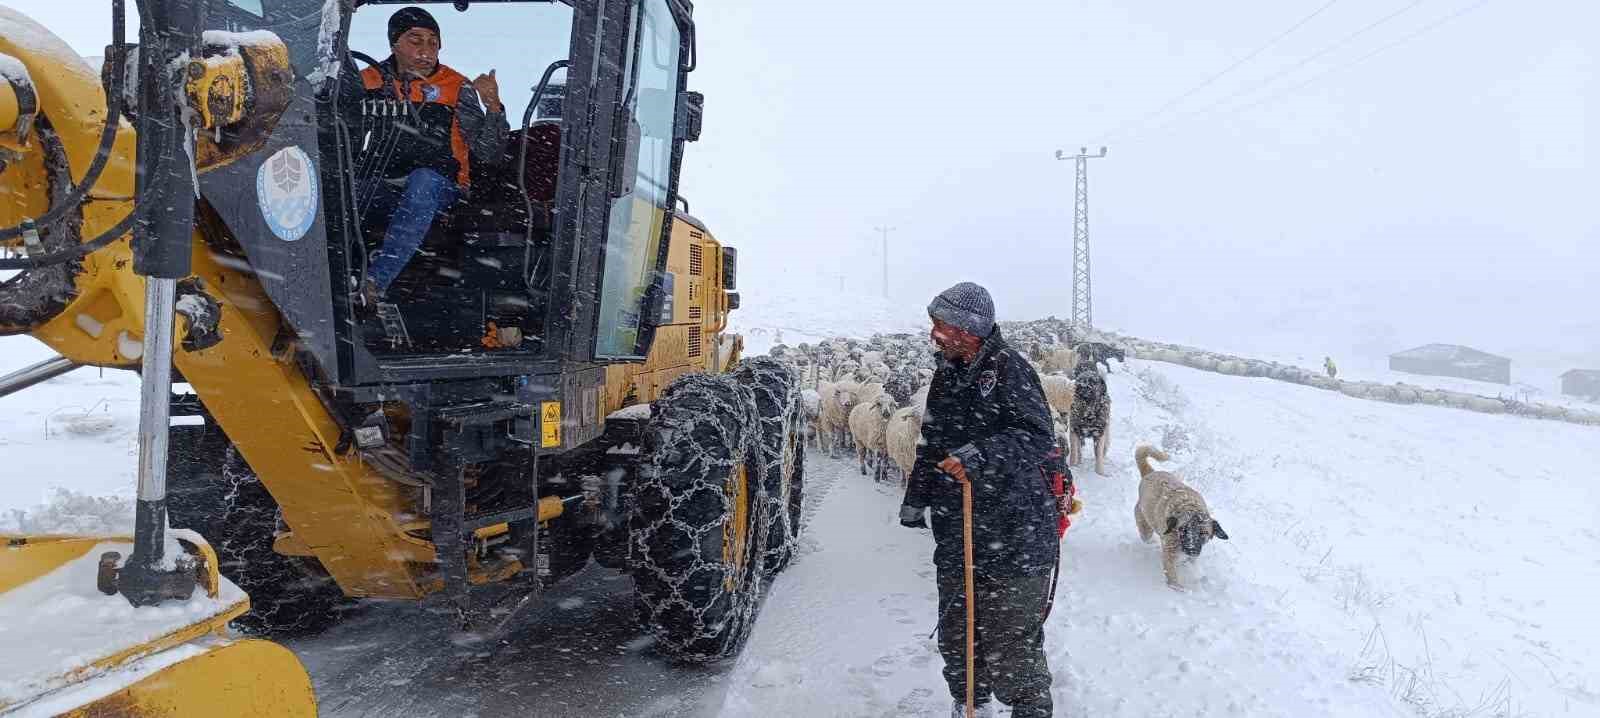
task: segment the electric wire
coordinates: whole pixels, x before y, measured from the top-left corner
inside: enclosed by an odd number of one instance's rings
[[[1390,22],[1422,4],[1424,0],[1412,0],[1409,4],[1389,13],[1290,65],[1262,81],[1240,89],[1198,110],[1183,115],[1172,121],[1167,121],[1134,133],[1132,137],[1137,138],[1171,127],[1174,122],[1183,122],[1204,116],[1238,98],[1270,85],[1313,62],[1348,45],[1368,33]]]
[[[1124,132],[1142,126],[1178,104],[1204,89],[1256,57],[1305,25],[1339,2],[1341,0],[1330,0],[1249,53],[1243,56],[1218,72],[1164,103],[1135,121],[1121,124],[1107,133],[1102,133],[1100,144],[1108,143]]]

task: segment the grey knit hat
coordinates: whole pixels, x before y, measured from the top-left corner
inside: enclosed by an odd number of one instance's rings
[[[939,294],[929,305],[928,312],[931,317],[957,327],[978,337],[986,337],[991,334],[994,327],[995,310],[990,294],[984,287],[971,282],[961,282]]]

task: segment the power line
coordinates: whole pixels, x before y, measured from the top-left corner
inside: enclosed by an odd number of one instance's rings
[[[1254,92],[1275,82],[1309,64],[1345,46],[1364,35],[1422,4],[1423,0],[1414,0],[1410,3],[1388,14],[1305,57],[1253,86],[1248,86],[1232,93],[1213,103],[1193,112],[1181,116],[1175,121],[1185,121],[1203,116],[1241,96]],[[1160,124],[1141,133],[1135,133],[1135,137],[1170,127],[1174,122],[1170,121]]]
[[[1201,90],[1209,86],[1279,42],[1339,2],[1341,0],[1330,0],[1251,52],[1179,95],[1173,98],[1137,120],[1117,127],[1103,136],[1103,141],[1108,141],[1125,131],[1141,126]]]
[[[1386,51],[1405,44],[1452,21],[1477,10],[1488,4],[1493,0],[1481,0],[1476,3],[1459,9],[1432,22],[1392,42],[1377,48],[1351,61],[1331,67],[1314,75],[1303,82],[1270,94],[1257,101],[1234,107],[1230,112],[1234,114],[1250,110],[1300,90],[1331,74],[1350,68]]]

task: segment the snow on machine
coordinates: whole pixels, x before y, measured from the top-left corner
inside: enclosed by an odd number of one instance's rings
[[[432,223],[418,256],[375,303],[359,287],[384,226],[359,212],[361,178],[406,132],[407,96],[346,102],[340,88],[381,64],[347,45],[353,14],[391,0],[143,0],[139,47],[122,41],[123,0],[113,0],[114,41],[99,76],[61,41],[22,14],[0,7],[0,244],[15,255],[0,257],[0,335],[31,335],[60,356],[0,377],[0,396],[86,365],[139,371],[144,384],[138,524],[132,538],[10,536],[0,560],[0,621],[72,623],[72,612],[3,612],[20,601],[121,602],[111,613],[150,630],[128,631],[83,622],[116,650],[65,651],[51,674],[25,684],[0,676],[0,709],[83,699],[57,712],[93,711],[111,697],[83,688],[98,679],[148,671],[206,677],[219,692],[253,675],[251,691],[277,691],[253,707],[228,699],[241,714],[291,715],[311,701],[303,668],[280,646],[221,634],[225,624],[263,638],[321,630],[354,598],[429,600],[468,630],[492,630],[546,587],[594,561],[633,576],[642,622],[663,652],[690,662],[730,657],[744,644],[771,576],[788,563],[800,526],[803,464],[799,388],[787,367],[766,359],[740,360],[741,339],[724,331],[737,302],[735,253],[679,207],[677,182],[684,143],[699,138],[702,97],[685,86],[695,62],[692,6],[685,0],[526,2],[515,7],[561,16],[571,33],[550,56],[523,55],[538,83],[500,158],[473,158],[473,191]],[[147,714],[185,714],[181,706],[138,697]],[[39,627],[42,643],[68,634]],[[452,3],[468,14],[492,4]]]

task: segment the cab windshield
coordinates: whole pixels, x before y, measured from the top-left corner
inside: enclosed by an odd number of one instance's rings
[[[551,62],[567,58],[571,40],[572,10],[565,5],[557,3],[473,3],[467,13],[456,12],[447,5],[427,5],[440,26],[439,61],[471,79],[493,70],[507,115],[513,125],[519,121],[540,75]],[[360,8],[352,17],[349,47],[382,60],[391,53],[386,28],[389,17],[403,5],[373,5]],[[564,78],[564,73],[558,71],[553,79],[558,82]]]
[[[646,348],[641,346],[641,317],[645,317],[652,283],[658,263],[669,202],[676,100],[678,96],[680,32],[666,0],[644,0],[635,8],[633,47],[624,99],[631,121],[630,133],[638,133],[638,166],[627,193],[614,201],[610,213],[596,333],[595,357],[600,358],[642,357]]]

